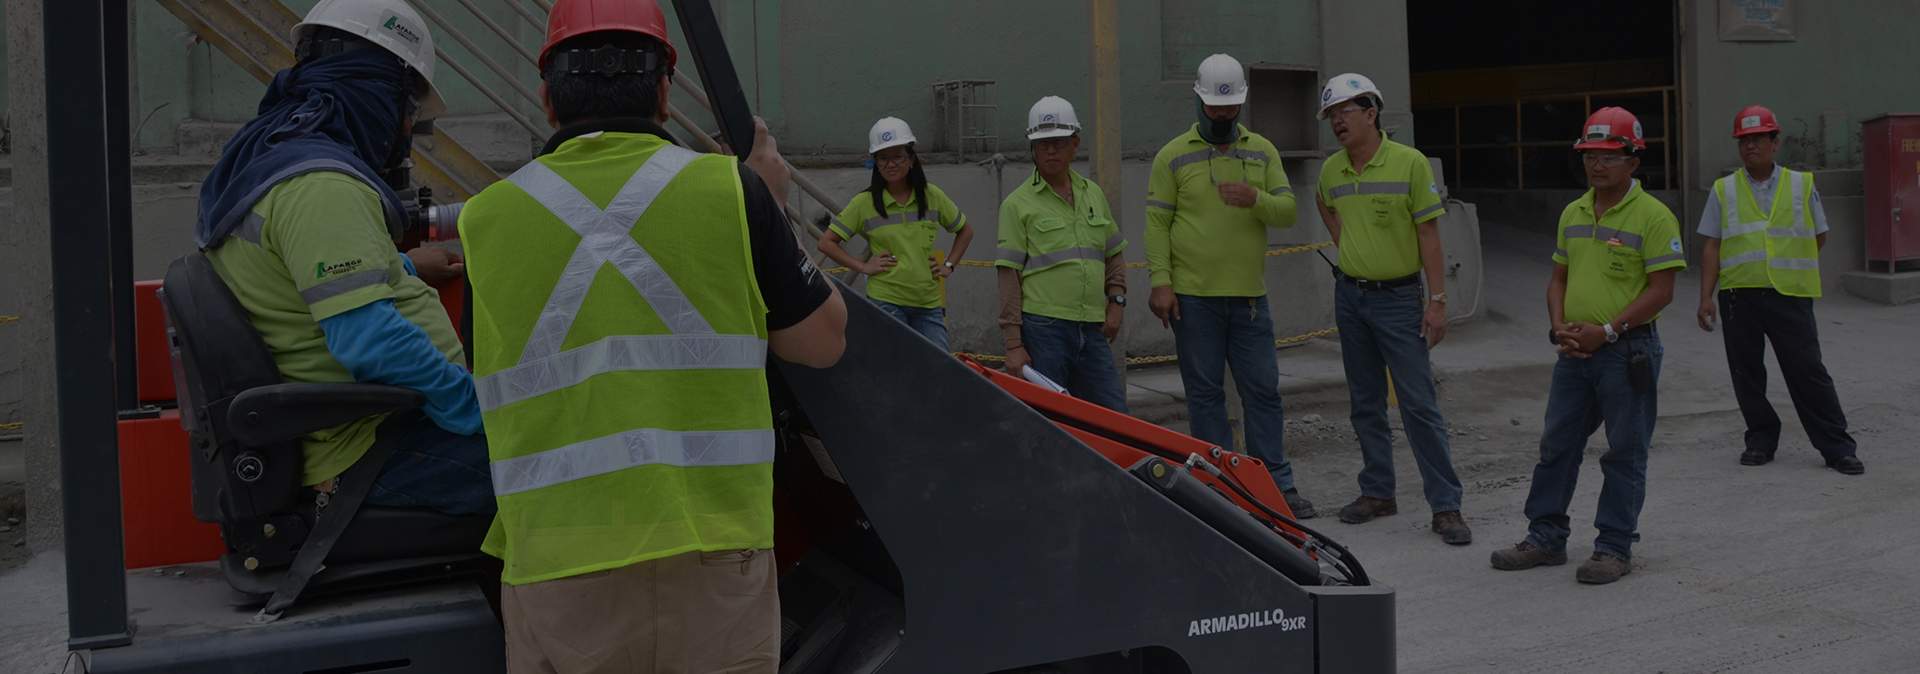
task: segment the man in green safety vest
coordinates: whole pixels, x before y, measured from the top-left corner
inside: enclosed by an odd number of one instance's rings
[[[1767,340],[1771,340],[1793,403],[1813,446],[1821,453],[1827,466],[1849,476],[1865,473],[1832,380],[1823,364],[1812,302],[1821,295],[1819,256],[1829,230],[1812,174],[1790,170],[1774,163],[1781,130],[1771,110],[1754,104],[1738,111],[1733,131],[1744,168],[1717,180],[1701,217],[1697,232],[1703,237],[1701,295],[1697,318],[1702,330],[1712,331],[1717,317],[1724,321],[1723,338],[1734,390],[1746,427],[1741,465],[1758,466],[1773,460],[1782,428],[1780,418],[1766,397],[1767,376],[1764,358]]]
[[[837,292],[802,255],[779,205],[790,176],[762,125],[746,167],[725,156],[698,154],[674,145],[663,127],[675,54],[660,6],[650,0],[560,0],[554,4],[539,62],[548,117],[559,129],[534,162],[470,200],[459,221],[474,298],[475,388],[486,429],[499,514],[482,549],[504,560],[502,602],[509,672],[775,672],[779,653],[780,619],[772,550],[774,437],[765,367],[766,352],[798,364],[825,368],[838,360],[844,348],[845,309]]]

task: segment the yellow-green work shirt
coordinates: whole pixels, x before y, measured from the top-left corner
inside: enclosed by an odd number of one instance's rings
[[[385,298],[406,319],[423,330],[445,358],[465,366],[464,350],[435,289],[408,273],[386,227],[383,205],[377,193],[356,178],[339,172],[314,172],[288,179],[274,187],[252,207],[248,220],[219,246],[206,253],[212,265],[248,313],[252,325],[268,347],[282,376],[291,383],[343,383],[356,381],[329,351],[318,322]],[[382,414],[305,436],[302,484],[319,484],[342,473],[370,449]]]
[[[1645,290],[1649,273],[1686,268],[1685,256],[1678,220],[1664,204],[1644,191],[1636,180],[1625,197],[1596,222],[1592,189],[1566,207],[1561,215],[1553,261],[1568,268],[1568,280],[1563,307],[1565,320],[1599,325],[1612,321]]]
[[[1126,246],[1102,189],[1076,172],[1070,172],[1074,203],[1070,205],[1036,173],[1004,199],[999,212],[996,266],[1021,272],[1022,312],[1077,322],[1104,322],[1106,305],[1105,272],[1106,259],[1122,252]]]
[[[1195,296],[1244,297],[1265,296],[1264,273],[1268,236],[1266,228],[1289,228],[1297,218],[1295,198],[1275,147],[1265,138],[1240,126],[1239,137],[1225,153],[1198,136],[1197,124],[1162,148],[1152,163],[1147,201],[1146,252],[1152,288],[1171,286],[1176,293]],[[1246,182],[1257,192],[1257,201],[1251,209],[1226,205],[1218,191],[1219,183]]]
[[[1385,139],[1361,172],[1355,170],[1345,148],[1330,156],[1322,166],[1318,187],[1319,201],[1335,213],[1341,223],[1338,264],[1343,274],[1356,278],[1385,281],[1407,277],[1421,271],[1421,259],[1416,226],[1444,215],[1444,206],[1427,157],[1411,147]]]
[[[863,191],[852,197],[830,228],[843,239],[850,240],[856,236],[867,236],[871,255],[893,254],[899,262],[895,267],[869,279],[866,294],[872,299],[906,307],[935,308],[943,306],[945,297],[931,271],[930,260],[938,231],[956,232],[966,225],[966,218],[954,202],[938,187],[929,183],[925,190],[928,206],[925,217],[920,216],[919,197],[910,197],[907,203],[901,205],[888,193],[883,193],[887,211],[884,215],[875,209],[872,194]]]

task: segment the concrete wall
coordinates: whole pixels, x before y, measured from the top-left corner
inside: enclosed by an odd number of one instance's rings
[[[1797,39],[1790,42],[1722,42],[1718,37],[1717,1],[1684,2],[1682,46],[1683,81],[1690,110],[1686,121],[1691,137],[1691,189],[1706,190],[1713,179],[1738,165],[1737,151],[1730,136],[1733,114],[1746,104],[1761,103],[1774,110],[1784,128],[1783,162],[1826,167],[1857,166],[1861,159],[1859,122],[1887,112],[1909,112],[1920,108],[1920,89],[1912,86],[1915,63],[1920,63],[1920,42],[1912,35],[1917,6],[1910,0],[1861,0],[1837,3],[1800,1],[1793,3]]]

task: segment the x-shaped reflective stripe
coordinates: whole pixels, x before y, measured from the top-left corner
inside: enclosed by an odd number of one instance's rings
[[[657,151],[626,183],[603,212],[570,183],[539,161],[532,162],[508,178],[582,237],[541,312],[519,362],[523,363],[558,354],[597,272],[605,265],[611,265],[642,295],[673,334],[710,334],[715,331],[652,256],[631,237],[631,230],[661,192],[698,154],[678,147],[666,146]]]

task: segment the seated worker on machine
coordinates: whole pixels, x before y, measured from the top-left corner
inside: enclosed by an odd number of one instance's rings
[[[195,241],[246,311],[285,379],[292,382],[359,382],[410,388],[426,396],[422,411],[365,418],[305,437],[302,482],[326,493],[338,490],[338,478],[377,442],[393,443],[394,451],[372,486],[366,504],[402,508],[427,508],[453,515],[491,514],[495,509],[481,419],[461,343],[434,290],[418,277],[457,271],[445,253],[424,248],[404,257],[395,250],[404,208],[389,180],[404,181],[414,122],[439,116],[446,106],[430,80],[434,68],[432,37],[417,13],[401,0],[322,0],[295,29],[297,65],[276,75],[259,107],[260,113],[229,142],[201,190]]]

